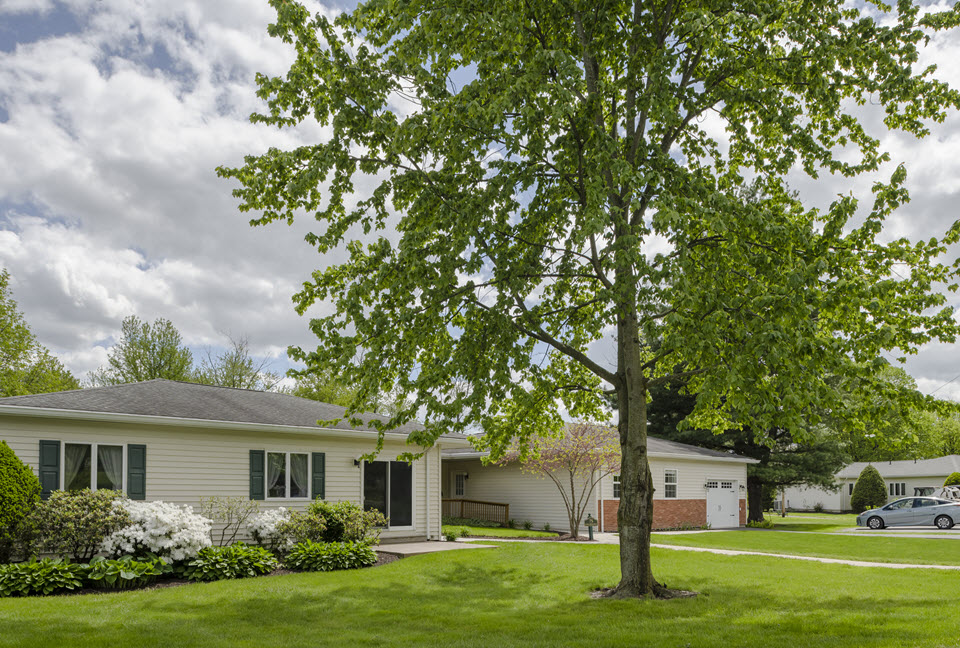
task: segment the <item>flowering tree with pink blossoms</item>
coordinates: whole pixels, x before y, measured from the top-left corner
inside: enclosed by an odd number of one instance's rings
[[[569,520],[571,534],[576,537],[596,486],[606,476],[620,470],[620,449],[617,428],[583,422],[576,422],[566,426],[561,435],[538,438],[535,446],[526,452],[516,448],[507,453],[501,463],[519,461],[523,471],[548,478],[555,484],[562,496]]]

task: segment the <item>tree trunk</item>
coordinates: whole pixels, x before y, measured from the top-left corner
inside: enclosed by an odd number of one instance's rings
[[[747,483],[748,509],[748,513],[747,522],[762,522],[764,518],[763,513],[763,483],[756,479],[748,476]]]
[[[637,315],[634,309],[623,314],[620,321],[619,351],[622,383],[618,388],[619,412],[619,430],[621,446],[621,496],[618,514],[620,546],[621,580],[614,593],[617,597],[645,597],[657,594],[661,588],[653,578],[650,556],[650,535],[652,524],[653,486],[647,453],[646,414],[646,383],[643,375]]]

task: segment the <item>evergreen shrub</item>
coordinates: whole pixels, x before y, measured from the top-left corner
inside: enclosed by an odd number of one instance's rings
[[[859,476],[851,496],[851,507],[857,514],[866,510],[883,506],[887,500],[887,493],[886,486],[882,477],[877,469],[871,465],[867,465]]]

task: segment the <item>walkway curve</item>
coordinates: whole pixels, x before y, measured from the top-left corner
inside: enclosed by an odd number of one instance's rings
[[[960,565],[934,565],[874,562],[807,556],[759,552],[753,551],[735,550],[660,544],[650,544],[654,548],[686,551],[701,552],[732,556],[749,555],[809,561],[833,564],[838,564],[862,567],[874,567],[896,569],[933,569],[953,571],[960,570]]]

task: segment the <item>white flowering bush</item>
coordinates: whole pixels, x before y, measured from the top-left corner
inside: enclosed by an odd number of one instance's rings
[[[204,516],[194,513],[192,507],[163,502],[145,502],[122,500],[115,505],[125,507],[131,520],[129,525],[109,535],[100,546],[103,552],[114,555],[151,553],[168,558],[175,562],[195,557],[201,549],[211,546],[210,533],[212,521]]]
[[[284,506],[279,508],[264,511],[252,516],[247,523],[247,527],[252,537],[257,544],[274,551],[288,549],[294,544],[283,530],[283,526],[290,518],[289,512]]]

